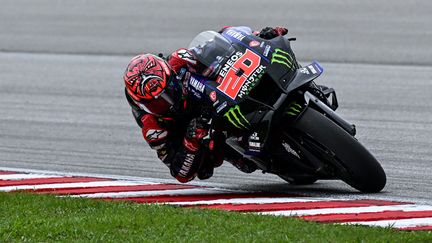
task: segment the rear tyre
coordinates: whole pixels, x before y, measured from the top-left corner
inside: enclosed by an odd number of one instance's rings
[[[368,192],[372,193],[381,191],[384,187],[386,183],[386,176],[384,170],[374,156],[353,137],[332,121],[319,112],[311,108],[307,108],[301,116],[291,127],[295,131],[288,131],[289,134],[297,134],[297,139],[299,139],[311,153],[325,162],[334,165],[336,172],[341,179],[351,186],[362,192]],[[307,147],[308,143],[312,146]]]

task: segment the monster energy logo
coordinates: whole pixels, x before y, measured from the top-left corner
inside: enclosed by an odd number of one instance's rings
[[[240,110],[240,108],[237,104],[236,106],[229,109],[224,115],[224,117],[226,117],[230,123],[234,125],[236,128],[243,129],[248,129],[248,125],[250,125],[249,121],[244,117]]]
[[[278,63],[287,66],[288,69],[292,69],[294,65],[293,62],[294,62],[292,57],[289,53],[278,48],[274,50],[276,51],[272,54],[271,64],[276,63]]]
[[[286,112],[285,113],[291,116],[298,116],[296,115],[300,114],[301,110],[302,110],[302,106],[296,102],[291,102],[293,103],[290,103],[288,107]]]

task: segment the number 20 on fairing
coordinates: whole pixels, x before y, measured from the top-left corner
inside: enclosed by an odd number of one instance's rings
[[[217,89],[224,93],[234,101],[241,88],[247,79],[260,64],[261,57],[253,52],[247,49],[245,53],[237,60],[233,63],[231,67],[221,82]]]

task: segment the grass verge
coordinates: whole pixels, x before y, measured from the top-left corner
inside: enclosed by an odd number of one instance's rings
[[[322,224],[307,222],[290,218],[274,217],[209,210],[177,208],[171,206],[138,204],[122,202],[110,202],[71,198],[59,198],[49,195],[37,195],[26,193],[0,193],[0,242],[28,241],[37,242],[126,242],[257,242],[394,242],[432,242],[432,232],[400,232],[392,229]]]

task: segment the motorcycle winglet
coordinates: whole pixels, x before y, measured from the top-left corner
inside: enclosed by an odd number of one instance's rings
[[[303,67],[298,69],[293,79],[288,86],[286,90],[287,93],[291,92],[296,89],[311,81],[312,81],[320,76],[324,71],[321,65],[316,61],[314,61],[314,62]]]

